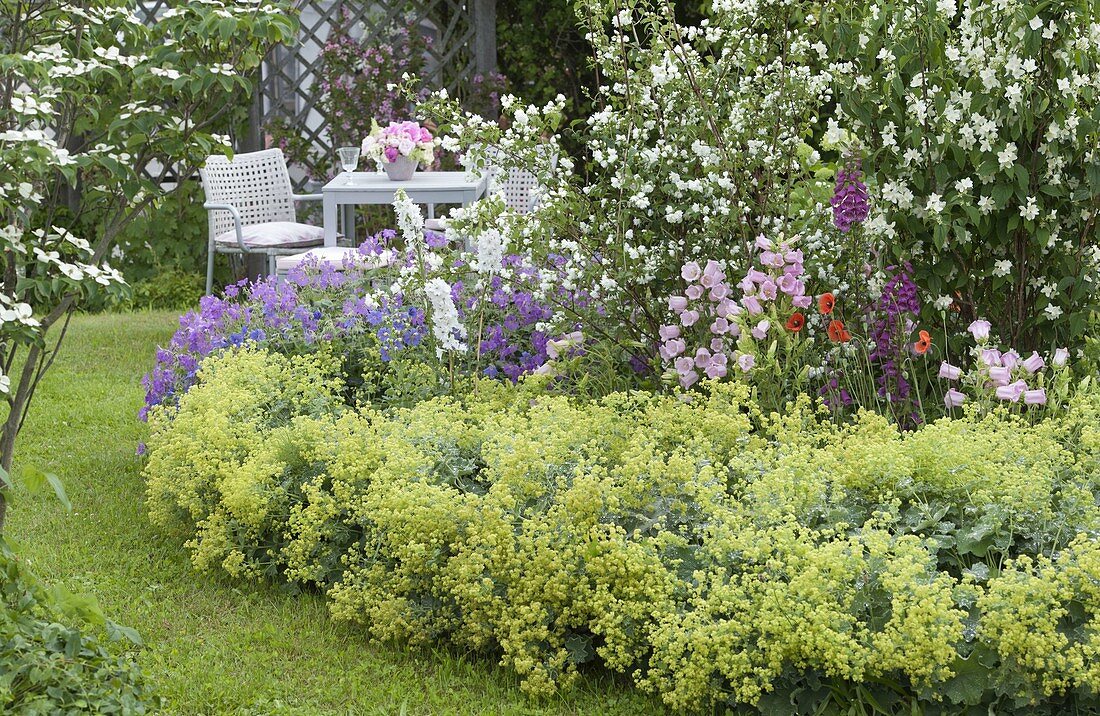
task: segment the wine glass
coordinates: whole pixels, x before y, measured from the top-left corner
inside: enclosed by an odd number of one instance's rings
[[[361,152],[358,147],[342,147],[337,149],[337,152],[341,166],[345,172],[352,173],[357,169]],[[353,175],[349,175],[347,184],[353,183]]]

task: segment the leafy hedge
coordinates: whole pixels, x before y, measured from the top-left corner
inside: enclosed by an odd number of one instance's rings
[[[782,414],[761,414],[743,386],[724,384],[687,398],[623,392],[592,403],[545,395],[533,379],[515,387],[485,384],[463,401],[442,398],[386,413],[346,406],[338,367],[322,355],[288,357],[245,346],[208,359],[178,407],[154,409],[146,475],[152,519],[186,533],[197,567],[316,586],[328,594],[334,617],[362,624],[374,638],[428,644],[444,637],[465,648],[495,652],[533,694],[547,694],[570,683],[581,664],[598,659],[681,711],[724,703],[771,713],[1095,713],[1100,706],[1100,541],[1100,395],[1080,394],[1061,418],[1035,424],[1004,414],[948,419],[902,434],[879,415],[863,414],[851,425],[837,427],[802,398]]]
[[[143,714],[153,700],[144,684],[139,668],[130,658],[111,653],[93,636],[76,627],[58,622],[62,607],[56,594],[47,590],[27,571],[4,541],[0,538],[0,713],[26,715],[49,714]],[[117,636],[136,635],[103,619],[95,606],[70,595],[68,609],[100,621]],[[74,615],[65,615],[68,622]]]

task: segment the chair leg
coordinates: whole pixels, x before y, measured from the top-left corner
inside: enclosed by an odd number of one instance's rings
[[[208,249],[207,276],[206,277],[206,286],[205,295],[211,295],[212,290],[215,253],[214,249],[211,245]]]

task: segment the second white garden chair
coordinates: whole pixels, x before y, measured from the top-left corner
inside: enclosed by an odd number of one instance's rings
[[[501,165],[504,161],[494,147],[489,153],[489,164],[486,168],[489,178],[488,195],[503,194],[506,206],[516,212],[522,214],[529,213],[536,208],[544,190],[534,173],[527,169],[518,167],[510,167],[504,170]],[[424,226],[428,231],[440,232],[444,231],[444,222],[439,219],[427,219]],[[556,166],[557,154],[550,154],[551,168]],[[539,148],[549,152],[553,151],[551,147],[544,145]]]
[[[320,200],[321,194],[298,195],[294,193],[284,157],[279,148],[235,155],[232,159],[218,155],[209,157],[200,172],[206,200],[204,206],[209,213],[208,261],[206,287],[207,295],[212,289],[215,254],[262,255],[266,257],[268,274],[276,274],[276,257],[300,253],[305,249],[323,245],[323,228],[297,222],[295,201]]]

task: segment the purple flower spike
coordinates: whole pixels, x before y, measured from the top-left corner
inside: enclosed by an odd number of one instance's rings
[[[853,157],[848,159],[844,167],[838,172],[834,194],[830,202],[833,208],[834,224],[843,233],[847,233],[853,226],[863,223],[869,216],[869,198],[866,184],[862,180],[861,164],[859,159]]]

